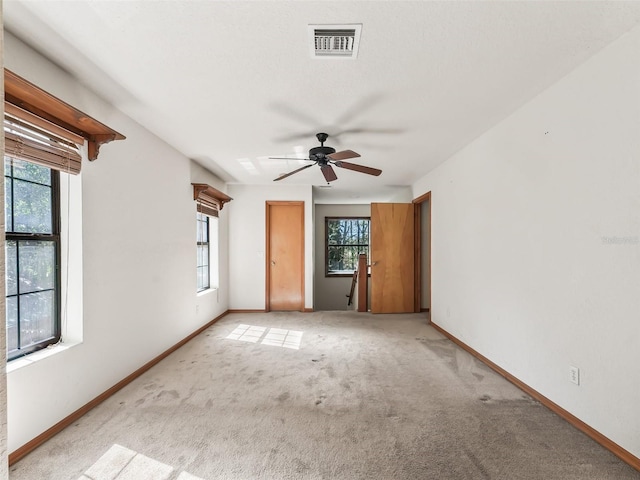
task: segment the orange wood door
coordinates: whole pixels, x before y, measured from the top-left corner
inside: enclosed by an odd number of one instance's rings
[[[266,261],[266,310],[304,311],[304,202],[284,202],[268,201],[266,205],[266,226],[267,230]]]
[[[406,313],[414,311],[414,208],[414,204],[380,203],[371,203],[371,236],[370,240],[371,258],[371,313]]]

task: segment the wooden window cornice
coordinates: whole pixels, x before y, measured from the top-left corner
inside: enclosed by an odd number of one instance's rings
[[[206,205],[214,206],[219,210],[223,210],[224,204],[233,200],[231,197],[207,184],[199,183],[192,183],[194,189],[193,192],[194,200],[201,202]]]
[[[125,139],[126,137],[54,96],[50,94],[9,70],[4,69],[5,102],[16,106],[45,120],[83,137],[88,143],[88,158],[92,161],[98,158],[100,146],[111,141]]]

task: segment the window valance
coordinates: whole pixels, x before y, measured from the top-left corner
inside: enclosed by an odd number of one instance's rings
[[[225,203],[227,203],[233,199],[224,193],[206,184],[198,183],[192,183],[194,190],[193,195],[195,200],[198,202],[197,207],[197,211],[206,215],[217,217],[218,215],[218,211],[223,209]]]
[[[72,165],[71,173],[79,173],[81,159],[79,146],[87,140],[87,155],[90,160],[95,160],[98,156],[100,145],[115,140],[123,140],[124,136],[36,86],[5,68],[4,72],[5,96],[5,135],[9,152],[24,159],[44,164],[52,168],[64,160],[58,170],[67,171],[69,165]],[[41,157],[35,158],[34,141],[45,153]]]

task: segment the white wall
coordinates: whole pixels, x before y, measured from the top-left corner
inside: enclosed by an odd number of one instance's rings
[[[640,31],[636,27],[415,184],[414,197],[432,191],[432,320],[466,343],[636,456],[640,454],[640,141]],[[569,383],[569,365],[580,367],[581,386]]]
[[[316,204],[315,209],[315,267],[314,290],[314,310],[347,310],[348,295],[351,287],[352,277],[325,277],[325,217],[370,217],[370,204],[363,205],[351,204]]]
[[[220,291],[198,297],[196,293],[196,208],[192,193],[191,181],[217,182],[215,178],[193,165],[191,161],[74,81],[71,77],[7,33],[4,50],[6,67],[127,136],[126,140],[103,145],[97,161],[83,164],[82,185],[83,301],[81,343],[35,362],[26,362],[8,374],[9,451],[13,451],[59,421],[228,308],[227,265],[221,277]],[[220,258],[226,258],[228,247],[223,233]],[[221,232],[225,230],[227,207],[221,213]]]
[[[304,210],[305,230],[305,308],[313,308],[313,202],[311,186],[287,185],[229,185],[228,194],[235,199],[227,207],[230,213],[229,234],[231,245],[229,255],[230,288],[229,309],[263,310],[265,306],[265,250],[266,244],[265,229],[266,201],[303,201],[305,206]]]

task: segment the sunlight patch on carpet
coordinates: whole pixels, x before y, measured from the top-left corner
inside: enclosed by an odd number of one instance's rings
[[[261,344],[266,345],[276,346],[298,350],[300,347],[303,331],[298,331],[275,328],[271,328],[267,333],[261,343]]]
[[[253,343],[259,342],[263,345],[274,346],[298,350],[300,348],[303,332],[278,328],[270,328],[241,324],[233,330],[233,332],[226,337],[227,339],[243,341]]]
[[[114,444],[104,455],[90,467],[86,471],[78,480],[165,480],[170,479],[175,468],[143,455],[135,451],[116,444]],[[203,480],[186,472],[182,472],[178,478],[180,480]]]
[[[225,338],[229,339],[243,341],[253,343],[257,343],[265,332],[266,327],[253,326],[241,324],[230,334]]]

